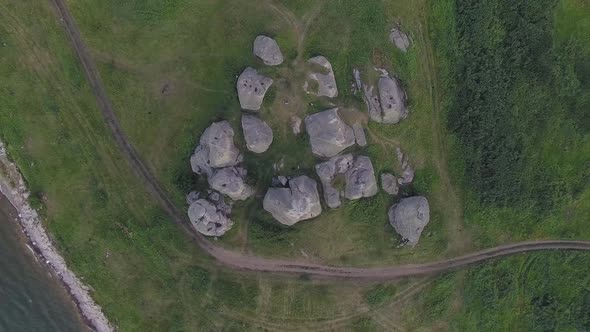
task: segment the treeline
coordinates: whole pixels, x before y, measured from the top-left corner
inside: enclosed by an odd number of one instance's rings
[[[582,101],[583,87],[575,67],[575,42],[563,46],[571,50],[560,50],[555,47],[553,35],[553,14],[558,0],[456,0],[457,55],[455,73],[456,93],[448,115],[448,124],[451,131],[457,136],[463,159],[467,184],[478,196],[482,202],[502,206],[522,203],[528,205],[534,204],[540,208],[550,208],[563,193],[564,188],[570,191],[577,190],[587,182],[582,179],[560,178],[545,164],[539,154],[542,141],[553,138],[546,136],[548,126],[553,121],[575,121],[577,133],[588,132],[588,114]],[[564,185],[563,181],[571,181],[571,185]]]

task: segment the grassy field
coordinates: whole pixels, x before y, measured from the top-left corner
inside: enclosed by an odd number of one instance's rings
[[[283,281],[250,274],[244,275],[220,270],[181,232],[176,228],[145,192],[110,138],[82,72],[48,3],[27,0],[18,2],[0,1],[0,72],[4,78],[0,83],[0,129],[10,155],[19,163],[33,194],[32,201],[45,217],[47,226],[72,269],[94,290],[93,295],[111,320],[123,331],[156,330],[236,330],[304,326],[310,329],[333,328],[354,329],[377,325],[363,308],[386,304],[395,297],[394,286],[357,285],[350,283],[327,284],[306,279]],[[147,42],[149,33],[142,40],[140,33],[155,29],[153,23],[136,21],[133,17],[140,12],[146,20],[167,19],[142,8],[156,2],[116,9],[116,13],[131,15],[128,19],[113,17],[119,25],[109,21],[89,23],[92,19],[110,16],[114,3],[71,3],[77,18],[85,29],[100,31],[112,26],[113,32],[125,25],[129,31],[114,34],[129,39],[119,44],[98,39],[107,35],[86,33],[91,45],[111,45],[105,50],[93,46],[93,54],[100,62],[101,74],[107,83],[124,124],[144,155],[180,202],[183,196],[176,180],[185,175],[188,166],[187,159],[201,130],[214,118],[237,119],[236,101],[233,92],[233,75],[251,59],[249,47],[252,38],[246,38],[233,57],[230,49],[225,51],[227,40],[213,39],[220,49],[223,44],[226,57],[212,56],[200,49],[183,53],[192,60],[203,58],[220,62],[214,66],[194,61],[184,73],[182,56],[172,55],[167,63],[149,50],[140,51],[133,47]],[[220,17],[222,13],[234,12],[235,17],[246,12],[251,5],[215,2],[206,5],[216,16],[207,15],[199,7],[193,11],[203,17]],[[190,15],[191,11],[179,9],[166,15],[183,13],[188,26],[201,32],[210,22],[197,23]],[[186,45],[192,38],[192,32],[186,32],[185,40],[176,41],[162,36],[161,40]],[[286,33],[284,37],[277,37],[286,50],[293,37]],[[273,26],[250,26],[251,35]],[[196,80],[216,77],[202,86]],[[376,202],[385,206],[387,198],[381,196]],[[116,58],[111,55],[117,50],[126,57]],[[179,21],[169,23],[170,34]],[[89,12],[81,10],[91,5],[98,6]],[[229,72],[222,80],[219,76],[225,69]],[[160,93],[167,83],[167,94]],[[395,286],[403,288],[409,281]],[[160,44],[159,50],[169,49]],[[383,230],[384,220],[378,226]]]
[[[238,144],[245,151],[239,128],[240,111],[235,92],[235,78],[245,66],[254,66],[275,79],[261,113],[274,129],[275,140],[269,151],[259,157],[246,152],[246,164],[258,191],[258,198],[262,197],[274,173],[273,164],[283,159],[286,175],[313,174],[314,160],[306,136],[295,139],[290,132],[289,119],[292,114],[304,115],[328,107],[326,100],[314,100],[299,89],[300,61],[319,54],[327,56],[334,68],[340,92],[336,104],[345,107],[362,107],[361,97],[351,92],[352,68],[371,70],[374,65],[384,67],[401,78],[408,90],[411,110],[411,117],[396,127],[369,123],[369,148],[355,150],[372,157],[378,174],[385,171],[399,171],[394,151],[399,144],[417,169],[416,184],[404,194],[425,194],[432,203],[433,218],[420,246],[415,249],[398,249],[398,238],[387,224],[386,211],[396,200],[381,193],[376,199],[349,203],[340,210],[326,211],[321,217],[289,229],[280,226],[261,210],[261,199],[237,204],[233,218],[238,225],[222,239],[222,245],[263,255],[284,256],[318,261],[364,265],[428,260],[441,254],[452,255],[466,251],[471,247],[467,237],[458,235],[457,229],[463,229],[460,199],[448,200],[449,195],[457,196],[456,190],[451,187],[445,151],[446,131],[439,124],[441,115],[435,108],[430,89],[434,68],[426,59],[430,48],[425,1],[408,3],[371,0],[360,6],[355,1],[284,1],[255,6],[246,1],[225,1],[121,3],[117,1],[79,1],[71,3],[72,10],[96,59],[122,125],[143,157],[180,205],[184,204],[184,194],[198,186],[187,162],[201,133],[214,120],[225,119],[233,123]],[[251,53],[251,42],[260,32],[275,36],[286,56],[286,62],[277,68],[265,68]],[[407,55],[399,51],[388,41],[389,28],[399,20],[412,36],[414,43]],[[279,77],[285,77],[293,82],[285,83]],[[282,101],[286,98],[291,100],[287,107]],[[433,136],[433,126],[438,134]]]
[[[588,137],[582,105],[576,106],[575,121],[566,117],[566,106],[556,108],[543,131],[548,137],[531,145],[537,159],[531,160],[556,171],[551,179],[562,180],[565,188],[556,205],[539,215],[536,206],[496,206],[480,201],[466,174],[467,159],[457,135],[446,129],[447,111],[456,106],[456,65],[463,55],[458,43],[458,21],[453,1],[313,1],[309,0],[264,2],[211,0],[131,1],[79,1],[68,2],[96,62],[123,127],[145,160],[179,205],[184,204],[184,194],[197,185],[187,161],[202,131],[214,120],[227,119],[235,126],[238,142],[245,151],[238,126],[240,111],[234,88],[236,75],[246,66],[263,67],[251,54],[251,41],[261,32],[275,36],[288,60],[275,71],[264,69],[267,75],[292,74],[299,55],[303,58],[323,53],[333,63],[340,90],[339,105],[361,106],[361,99],[349,91],[352,67],[367,69],[373,64],[383,66],[400,77],[409,91],[411,116],[396,127],[369,123],[369,147],[359,151],[372,157],[377,172],[396,170],[394,149],[399,143],[417,169],[415,184],[405,194],[425,194],[431,202],[432,219],[416,249],[398,249],[396,236],[387,223],[386,210],[395,200],[381,193],[371,200],[353,202],[293,228],[282,227],[261,210],[260,199],[236,205],[233,219],[238,223],[218,244],[252,253],[350,265],[376,265],[433,260],[491,244],[529,238],[587,238],[590,192],[587,186],[575,193],[571,190],[578,179],[577,168],[587,162]],[[587,256],[562,254],[519,257],[435,279],[411,280],[379,285],[310,281],[303,276],[297,280],[272,279],[267,276],[232,273],[218,268],[167,218],[136,179],[112,141],[62,29],[47,2],[0,0],[0,103],[0,133],[11,155],[20,165],[48,227],[73,270],[94,289],[94,297],[121,331],[240,330],[320,329],[383,330],[424,328],[494,330],[489,323],[495,319],[505,326],[535,329],[541,324],[563,330],[583,326],[586,297],[575,296],[588,288],[588,278],[569,266],[588,266]],[[293,173],[308,173],[315,162],[305,137],[293,141],[279,109],[283,89],[270,91],[261,114],[272,123],[276,136],[272,147],[260,160],[246,153],[246,163],[262,196],[270,179],[272,164],[282,157]],[[564,74],[588,70],[588,4],[580,0],[562,0],[555,8],[551,40],[557,45],[575,39],[576,68],[562,68]],[[387,42],[388,29],[398,19],[413,38],[413,47],[405,55]],[[326,102],[307,107],[312,99],[304,95],[285,111],[308,113]],[[482,292],[502,288],[488,277],[496,273],[506,280],[518,280],[501,289],[502,298]],[[569,317],[554,324],[518,320],[526,317],[550,321],[558,315]],[[583,103],[588,81],[582,74],[577,97]],[[402,294],[419,293],[416,302]],[[566,283],[556,284],[563,270]],[[488,304],[498,308],[485,316]],[[534,279],[548,284],[531,284]]]

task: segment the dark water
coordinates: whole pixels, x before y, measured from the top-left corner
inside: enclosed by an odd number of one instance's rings
[[[14,221],[14,211],[7,204],[7,200],[0,195],[0,332],[55,331],[87,331],[67,293],[61,286],[56,278],[52,277],[46,269],[37,263],[24,243],[22,235]]]

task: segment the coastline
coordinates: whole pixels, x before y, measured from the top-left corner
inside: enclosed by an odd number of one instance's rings
[[[101,307],[96,304],[90,295],[90,288],[80,281],[69,268],[50,239],[37,212],[32,208],[28,202],[29,193],[24,180],[17,166],[9,160],[5,148],[4,143],[0,140],[0,193],[5,196],[8,201],[16,211],[18,216],[17,220],[24,234],[28,240],[27,246],[35,253],[38,259],[46,265],[53,274],[57,276],[66,290],[70,295],[83,319],[90,328],[99,332],[110,332],[115,330],[102,311]]]

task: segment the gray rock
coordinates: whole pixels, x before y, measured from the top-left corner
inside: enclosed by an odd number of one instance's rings
[[[198,200],[200,197],[200,193],[195,191],[191,191],[186,197],[186,201],[189,206],[194,202]]]
[[[415,171],[409,163],[407,156],[405,156],[400,147],[396,147],[396,154],[399,162],[400,162],[402,170],[402,175],[397,180],[399,185],[405,185],[410,184],[413,180],[415,175]]]
[[[397,183],[396,178],[393,174],[385,173],[381,175],[381,184],[384,191],[391,195],[397,195],[399,191],[399,188]]]
[[[208,197],[208,200],[215,205],[217,210],[227,217],[229,217],[231,213],[232,207],[231,203],[229,204],[225,202],[224,196],[223,196],[219,193],[215,191],[211,191],[211,192]]]
[[[379,88],[380,102],[383,114],[382,115],[382,123],[394,124],[407,117],[408,113],[406,102],[406,95],[397,79],[387,76],[383,76],[379,79],[378,88]]]
[[[327,161],[316,165],[315,168],[322,184],[324,197],[327,205],[331,208],[338,208],[341,204],[341,200],[340,198],[341,194],[339,190],[333,186],[334,179],[337,175],[346,173],[353,163],[353,157],[350,153],[345,155],[334,157]]]
[[[286,186],[288,182],[288,178],[284,176],[278,176],[278,178],[277,178],[279,182],[282,186]]]
[[[407,34],[401,31],[398,26],[396,26],[391,29],[389,37],[390,41],[399,49],[404,52],[406,52],[410,45],[411,41]]]
[[[237,167],[227,167],[218,169],[207,179],[211,188],[219,192],[228,196],[234,200],[244,200],[250,197],[254,192],[253,188],[246,184],[244,178],[245,180],[246,173],[245,169]]]
[[[264,198],[263,204],[263,208],[270,213],[276,220],[285,225],[292,225],[302,220],[310,219],[319,216],[322,211],[316,181],[306,176],[300,176],[289,180],[289,188],[269,188]]]
[[[374,196],[378,191],[377,182],[374,173],[374,169],[371,160],[365,156],[357,156],[349,169],[345,173],[346,184],[345,191],[345,197],[348,199],[353,200],[361,198]]]
[[[334,73],[331,65],[329,61],[323,56],[317,56],[309,59],[309,63],[321,66],[325,69],[325,73],[312,72],[308,76],[308,78],[316,82],[318,86],[318,91],[311,91],[309,87],[309,83],[306,81],[304,85],[304,90],[308,93],[310,93],[320,97],[323,96],[330,98],[334,98],[338,96],[338,91]]]
[[[219,212],[214,204],[204,199],[199,199],[191,204],[188,210],[188,215],[192,225],[197,231],[206,236],[221,236],[233,226],[233,222],[220,211]]]
[[[261,75],[254,69],[250,67],[247,67],[238,78],[237,85],[238,96],[240,103],[242,109],[256,111],[260,109],[265,95],[268,89],[273,83],[272,79]]]
[[[367,144],[366,138],[364,130],[362,126],[359,122],[355,122],[352,127],[353,129],[357,145],[361,146],[362,147],[366,146]]]
[[[269,147],[273,140],[273,132],[269,125],[258,117],[253,115],[248,115],[244,114],[241,119],[242,127],[247,148],[251,151],[257,153],[264,153]]]
[[[260,35],[255,38],[253,45],[253,53],[258,57],[263,60],[266,65],[273,66],[280,65],[283,61],[283,56],[277,43],[275,40],[266,36]]]
[[[213,168],[233,166],[242,161],[242,156],[233,141],[234,132],[230,125],[227,121],[221,121],[212,124],[205,130],[200,139],[200,143],[195,152],[191,158],[191,163],[192,169],[195,173],[210,176]]]
[[[309,136],[313,153],[322,157],[333,157],[348,147],[352,146],[355,142],[355,138],[353,129],[347,125],[340,117],[338,113],[338,108],[331,109],[310,115],[305,118],[305,122],[306,130]]]
[[[428,200],[424,197],[420,196],[403,198],[400,202],[392,206],[389,211],[389,221],[396,231],[402,238],[403,241],[413,247],[418,243],[421,233],[429,221],[430,213]]]
[[[296,116],[292,116],[291,119],[291,125],[293,133],[296,135],[300,134],[301,130],[302,119],[300,117]]]

